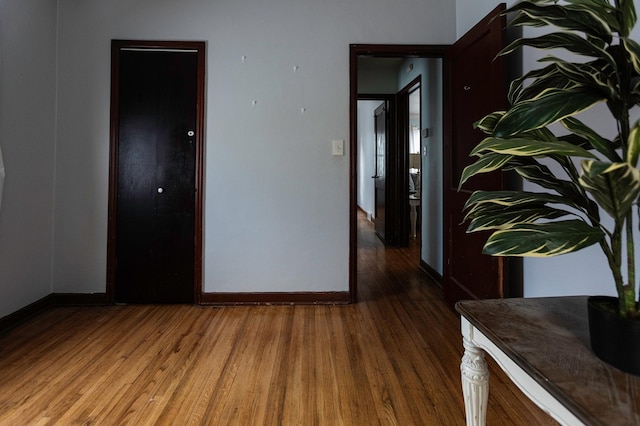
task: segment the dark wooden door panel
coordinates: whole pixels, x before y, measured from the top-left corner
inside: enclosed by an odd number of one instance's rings
[[[493,111],[504,108],[506,104],[506,87],[503,61],[495,56],[504,44],[504,19],[498,15],[504,10],[504,5],[500,5],[459,40],[446,54],[445,59],[449,81],[447,86],[450,102],[446,127],[449,133],[445,140],[445,244],[444,291],[447,301],[452,304],[461,299],[501,298],[507,295],[507,263],[503,257],[491,257],[480,253],[488,235],[466,233],[467,224],[463,222],[463,207],[470,194],[477,189],[501,189],[505,185],[502,173],[486,174],[473,178],[458,192],[458,185],[463,169],[472,162],[468,152],[484,137],[483,133],[473,128],[473,123]]]
[[[197,53],[144,50],[125,50],[120,52],[119,100],[119,120],[116,246],[116,301],[132,303],[143,302],[181,303],[193,301],[194,276],[195,184],[195,144],[197,73]]]
[[[375,195],[375,231],[379,238],[384,242],[386,241],[386,223],[388,218],[386,214],[387,194],[386,186],[387,166],[388,135],[387,131],[388,109],[386,102],[375,110],[375,124],[376,150]]]

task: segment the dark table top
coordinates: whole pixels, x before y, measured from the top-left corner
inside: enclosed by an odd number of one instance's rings
[[[590,349],[587,313],[587,296],[572,296],[570,297],[525,298],[457,302],[456,310],[489,339],[529,375],[587,425],[640,425],[640,377],[627,374],[599,360]]]

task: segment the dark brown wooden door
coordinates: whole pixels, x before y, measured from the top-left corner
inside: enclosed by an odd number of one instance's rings
[[[120,50],[119,55],[119,97],[117,182],[115,301],[125,303],[189,303],[194,301],[195,163],[196,153],[195,134],[196,130],[197,56],[196,52],[141,49],[143,50]]]
[[[506,258],[492,257],[480,253],[488,235],[466,234],[467,223],[462,224],[462,208],[470,194],[477,189],[501,189],[504,185],[503,176],[500,172],[474,177],[458,192],[458,185],[462,170],[473,161],[468,155],[472,148],[484,137],[483,133],[473,128],[473,123],[492,111],[503,109],[506,105],[506,85],[503,61],[495,55],[503,48],[505,20],[498,15],[505,9],[502,3],[450,48],[445,56],[446,74],[449,80],[445,87],[450,103],[445,112],[445,135],[444,198],[445,243],[444,251],[445,261],[443,282],[445,298],[451,304],[458,300],[469,299],[502,298],[509,295]]]
[[[375,119],[375,136],[376,140],[375,151],[375,174],[373,177],[375,181],[375,230],[377,235],[383,242],[386,241],[386,225],[387,217],[386,213],[387,193],[386,189],[387,181],[386,177],[387,173],[388,128],[388,104],[385,102],[374,111]]]

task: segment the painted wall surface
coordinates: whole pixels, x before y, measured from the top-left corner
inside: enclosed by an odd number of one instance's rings
[[[58,137],[55,218],[54,290],[58,292],[101,292],[105,290],[109,132],[110,39],[183,39],[207,41],[208,54],[207,75],[204,271],[204,290],[208,292],[277,291],[347,291],[348,285],[349,156],[331,156],[331,139],[349,139],[349,43],[451,43],[455,37],[455,4],[436,0],[354,1],[271,0],[262,2],[243,0],[202,1],[138,0],[59,0]]]
[[[379,101],[362,100],[358,102],[358,125],[357,129],[358,137],[358,152],[357,203],[360,208],[367,213],[368,217],[375,217],[375,180],[371,178],[375,173],[376,166],[375,159],[375,147],[376,143],[375,126],[375,109],[383,102]]]
[[[441,275],[444,273],[443,265],[444,261],[443,249],[444,245],[443,233],[444,229],[443,202],[443,165],[444,161],[443,152],[443,78],[442,69],[443,65],[441,59],[429,59],[426,64],[426,73],[429,77],[423,86],[426,108],[426,112],[423,118],[423,128],[428,128],[430,136],[422,141],[423,182],[422,207],[422,221],[424,229],[422,233],[422,246],[421,259]]]
[[[391,61],[386,58],[360,58],[358,61],[358,94],[395,94],[397,91],[397,71],[398,63],[394,60]]]
[[[421,236],[422,240],[421,253],[421,260],[442,275],[443,271],[443,173],[443,153],[442,149],[443,139],[443,95],[442,60],[434,58],[412,58],[407,60],[398,68],[398,91],[403,88],[420,74],[422,83],[421,90],[421,121],[423,129],[428,128],[430,133],[430,137],[421,139],[422,183],[421,190]],[[413,64],[412,70],[408,72],[409,64]]]
[[[0,217],[0,318],[51,293],[51,265],[52,259],[55,135],[55,63],[56,41],[56,3],[44,0],[0,0],[0,146],[2,150],[6,173]]]
[[[540,259],[526,258],[523,263],[524,275],[524,296],[529,297],[592,294],[603,294],[612,295],[616,292],[613,287],[611,274],[603,254],[597,246],[593,246],[579,252],[552,258]],[[456,0],[456,8],[457,36],[461,37],[469,28],[497,5],[496,1],[482,0]],[[605,135],[611,135],[614,130],[609,119],[608,113],[603,109],[598,108],[586,113],[586,117],[580,118],[592,127]],[[522,54],[522,67],[523,73],[541,66],[536,61],[544,54],[528,47]],[[640,39],[640,27],[636,26],[631,38]],[[539,189],[530,184],[525,184],[524,189],[533,191]],[[525,36],[538,35],[530,29],[525,29]],[[635,1],[636,8],[640,7],[640,3]],[[516,3],[510,0],[507,5]]]

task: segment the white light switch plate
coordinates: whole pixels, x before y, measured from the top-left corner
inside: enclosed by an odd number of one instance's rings
[[[343,156],[344,154],[344,140],[333,140],[332,143],[332,155],[337,156]]]

